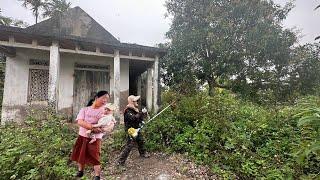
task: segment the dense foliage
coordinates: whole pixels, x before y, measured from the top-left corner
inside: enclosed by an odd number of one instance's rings
[[[222,178],[233,178],[250,179],[257,178],[278,179],[319,178],[320,156],[320,101],[319,97],[302,98],[292,106],[279,106],[265,107],[256,105],[249,102],[240,100],[233,94],[225,90],[218,89],[214,97],[207,96],[206,93],[199,93],[189,97],[181,96],[171,92],[165,93],[164,101],[168,102],[174,100],[178,100],[170,109],[146,126],[144,132],[146,136],[148,149],[172,152],[184,153],[198,162],[209,165],[212,171]],[[68,162],[70,153],[77,134],[77,129],[73,124],[67,123],[58,117],[49,115],[44,122],[30,117],[21,125],[10,124],[0,127],[0,177],[7,179],[70,179],[76,171],[76,165]],[[102,162],[108,163],[109,157],[123,146],[125,142],[125,135],[122,129],[111,138],[105,141],[102,148]],[[89,179],[91,173],[86,173]],[[101,165],[107,167],[105,163]]]
[[[165,45],[168,47],[168,53],[161,63],[163,83],[173,89],[180,89],[191,94],[206,84],[209,89],[208,93],[212,96],[215,88],[220,87],[226,88],[238,93],[252,101],[263,103],[274,103],[294,100],[300,94],[313,94],[315,89],[320,85],[319,81],[314,81],[320,69],[320,52],[318,43],[298,46],[298,34],[292,30],[284,28],[282,22],[293,7],[291,2],[282,7],[272,1],[262,0],[233,0],[229,1],[221,0],[206,0],[202,1],[192,0],[168,0],[166,4],[168,14],[172,19],[172,23],[167,35],[171,42]]]
[[[0,174],[1,178],[6,179],[70,179],[75,171],[74,168],[68,167],[69,154],[76,134],[71,128],[64,123],[58,117],[48,116],[48,120],[42,122],[30,117],[25,122],[23,125],[13,125],[13,124],[0,127],[0,170],[1,168]]]
[[[316,113],[307,108],[319,107],[320,101],[319,97],[311,97],[301,100],[292,106],[278,106],[266,107],[258,106],[249,102],[238,100],[234,95],[222,90],[216,92],[216,96],[210,97],[202,93],[187,97],[181,97],[175,106],[149,125],[147,129],[148,141],[148,147],[152,149],[156,149],[160,150],[164,149],[187,154],[193,157],[198,161],[210,165],[213,171],[224,177],[238,177],[242,179],[262,178],[275,179],[312,178],[319,177],[320,161],[319,143],[320,137],[319,126],[313,125],[320,122],[319,113],[319,108]],[[312,119],[310,123],[302,124],[303,119],[307,116]],[[176,95],[168,93],[164,99],[175,99]]]
[[[78,126],[65,120],[61,117],[47,113],[40,112],[47,117],[44,118],[42,115],[41,120],[35,115],[39,112],[33,112],[33,117],[29,116],[23,124],[8,124],[4,126],[0,126],[0,179],[73,179],[75,174],[77,171],[77,165],[69,160],[70,154],[78,133]],[[101,159],[102,167],[104,172],[109,171],[106,169],[110,164],[109,159],[111,155],[117,155],[119,150],[122,148],[125,142],[125,134],[121,126],[121,130],[117,131],[109,138],[102,143],[102,154]],[[91,179],[91,168],[86,168],[86,172],[83,179]],[[104,176],[108,179],[107,172]]]

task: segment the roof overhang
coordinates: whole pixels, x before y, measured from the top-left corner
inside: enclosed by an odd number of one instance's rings
[[[119,50],[122,58],[132,59],[134,57],[141,57],[137,59],[153,60],[155,55],[161,57],[166,54],[167,50],[165,49],[135,44],[123,43],[117,43],[111,44],[99,39],[91,39],[74,36],[60,36],[57,34],[38,35],[34,32],[27,31],[26,29],[22,28],[7,26],[0,25],[0,45],[8,47],[17,47],[26,48],[30,47],[28,43],[36,49],[44,50],[48,50],[51,45],[53,41],[58,41],[62,51],[60,52],[73,53],[86,54],[90,55],[96,54],[104,56],[105,53],[107,57],[108,56],[113,56],[115,50]],[[14,43],[10,42],[10,37],[14,37]],[[34,45],[36,41],[37,46]]]

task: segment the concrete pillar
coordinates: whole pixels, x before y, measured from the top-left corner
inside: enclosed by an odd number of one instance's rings
[[[9,36],[9,44],[14,44],[15,43],[15,39],[14,36]]]
[[[150,110],[152,109],[152,69],[150,68],[148,68],[147,73],[147,80],[146,87],[147,85],[146,96],[146,101],[147,109]]]
[[[128,102],[127,99],[129,95],[129,83],[130,85],[129,78],[129,60],[127,59],[121,59],[120,64],[120,109],[122,112],[125,108]]]
[[[140,74],[137,78],[137,95],[141,96],[142,91],[141,90],[142,82],[142,78]]]
[[[139,107],[141,107],[142,103],[142,97],[143,99],[142,94],[142,88],[141,90],[142,82],[142,78],[140,74],[137,78],[136,85],[137,91],[137,95],[141,97],[140,101],[139,102]]]
[[[158,76],[159,70],[159,57],[157,56],[155,56],[155,59],[153,67],[153,107],[155,112],[159,111],[158,110],[158,82],[159,74]]]
[[[114,79],[113,94],[114,100],[114,104],[117,108],[117,112],[115,112],[115,116],[119,118],[120,98],[120,57],[119,50],[115,50],[114,53],[114,71],[113,69],[114,76],[113,74]]]
[[[59,46],[58,42],[54,41],[51,46],[50,49],[50,56],[49,75],[48,94],[48,99],[49,107],[50,107],[56,110],[56,113],[58,109],[59,85],[59,77],[60,65],[60,61]]]

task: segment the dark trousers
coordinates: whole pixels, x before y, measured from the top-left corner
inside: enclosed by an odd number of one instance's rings
[[[138,133],[138,136],[135,138],[128,137],[127,140],[126,144],[120,155],[118,162],[120,164],[124,164],[130,153],[133,147],[135,142],[136,142],[138,146],[138,150],[140,155],[141,156],[145,155],[146,149],[145,151],[144,144],[144,139],[141,133]]]

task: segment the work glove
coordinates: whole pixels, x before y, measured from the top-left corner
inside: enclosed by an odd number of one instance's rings
[[[145,107],[142,109],[142,113],[144,113],[144,114],[148,112],[146,108]]]

